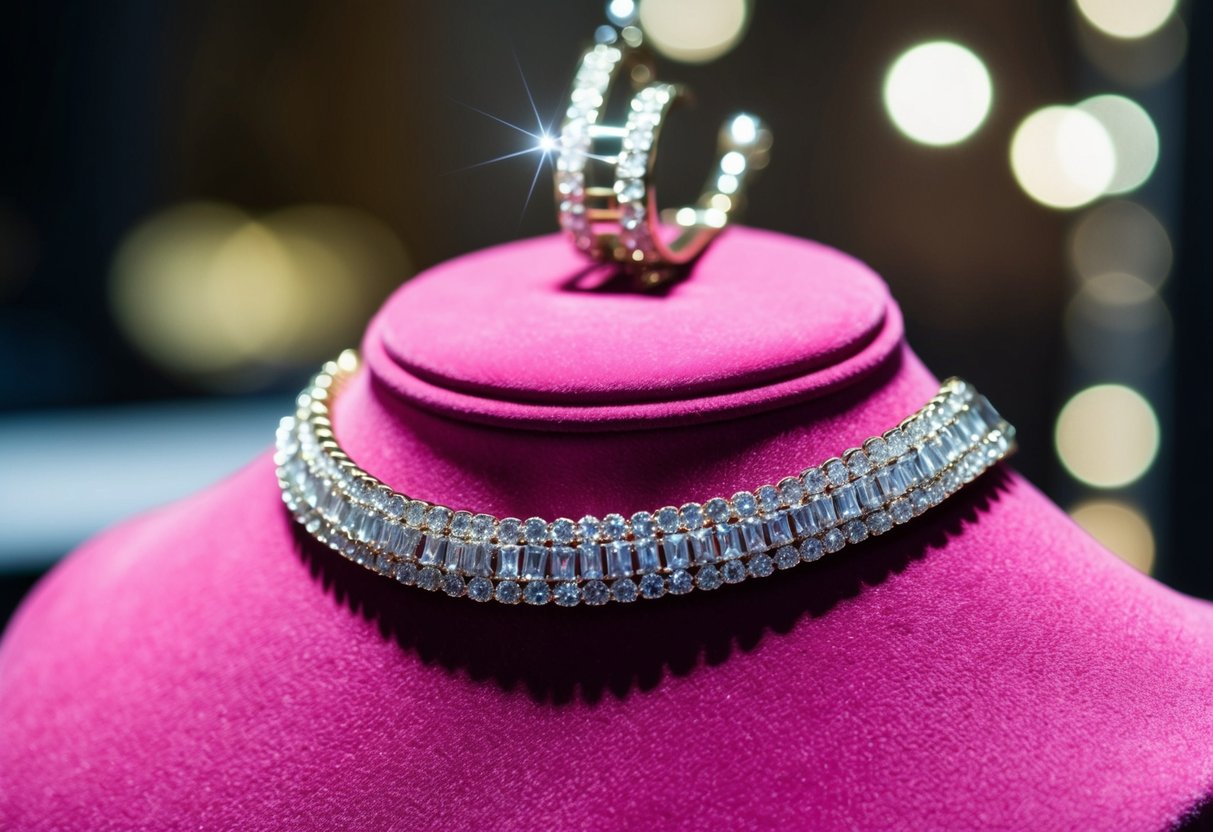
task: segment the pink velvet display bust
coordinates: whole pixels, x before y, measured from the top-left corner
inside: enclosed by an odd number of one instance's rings
[[[301,534],[283,509],[270,454],[200,495],[126,523],[82,546],[38,585],[13,620],[0,647],[0,829],[339,829],[1170,829],[1201,805],[1213,788],[1213,606],[1177,594],[1120,563],[1010,468],[998,468],[914,522],[813,564],[710,593],[577,610],[480,605],[398,585],[350,563]],[[645,509],[749,489],[815,463],[895,424],[934,395],[938,383],[904,344],[900,315],[882,282],[859,262],[819,245],[758,231],[731,229],[682,282],[659,294],[636,294],[586,264],[557,236],[498,247],[436,267],[396,292],[370,326],[363,344],[366,368],[337,401],[335,432],[356,461],[394,487],[424,499],[506,515],[573,516]]]

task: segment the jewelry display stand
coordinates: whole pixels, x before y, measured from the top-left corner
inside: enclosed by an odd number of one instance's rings
[[[891,829],[1167,829],[1203,802],[1213,786],[1213,606],[1178,594],[1118,561],[1005,464],[987,473],[921,518],[820,560],[720,590],[598,608],[481,604],[397,584],[351,563],[308,537],[283,506],[270,451],[242,471],[202,494],[121,525],[86,544],[44,579],[17,613],[0,646],[0,827],[7,829]],[[806,241],[734,226],[678,281],[644,293],[584,259],[559,235],[514,243],[456,259],[417,277],[393,296],[367,329],[363,369],[335,404],[334,432],[353,458],[382,481],[417,498],[515,516],[569,517],[679,504],[770,482],[884,431],[932,397],[940,386],[904,343],[901,316],[882,281],[851,257]]]

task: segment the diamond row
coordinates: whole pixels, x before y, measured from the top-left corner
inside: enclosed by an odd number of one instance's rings
[[[721,498],[635,514],[558,520],[498,518],[407,499],[358,468],[336,444],[328,414],[329,401],[348,371],[329,364],[299,399],[297,412],[279,426],[276,461],[284,501],[308,533],[358,563],[406,583],[485,601],[574,604],[595,604],[709,589],[790,567],[887,530],[933,506],[1014,449],[1014,431],[981,396],[959,379],[948,380],[930,403],[895,428],[838,457],[775,484]]]
[[[630,257],[637,262],[653,258],[655,252],[650,223],[646,221],[649,210],[646,177],[655,136],[668,106],[677,91],[671,84],[653,84],[639,91],[632,100],[626,122],[621,151],[616,168],[615,191],[621,214],[619,241]]]

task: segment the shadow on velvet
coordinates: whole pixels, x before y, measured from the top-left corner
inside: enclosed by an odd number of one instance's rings
[[[803,616],[822,617],[843,601],[904,571],[911,562],[923,559],[980,518],[1008,489],[1009,477],[1000,465],[936,508],[929,523],[913,522],[812,564],[718,590],[625,605],[611,603],[601,608],[505,607],[494,602],[482,604],[398,585],[349,561],[313,540],[288,518],[298,553],[313,576],[349,610],[376,622],[381,633],[426,662],[510,689],[523,687],[534,700],[559,705],[579,699],[592,704],[608,693],[620,698],[656,687],[666,673],[681,676],[724,662],[736,651],[751,652],[764,639],[789,632]]]

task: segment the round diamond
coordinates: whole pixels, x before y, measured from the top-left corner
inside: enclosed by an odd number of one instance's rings
[[[652,537],[655,532],[655,526],[652,515],[648,512],[637,512],[631,516],[631,525],[633,533],[636,537]]]
[[[788,569],[796,565],[800,560],[800,555],[791,545],[785,545],[778,550],[775,555],[775,563],[779,569]]]
[[[553,593],[553,597],[557,605],[567,607],[576,606],[581,601],[581,591],[575,583],[569,582],[562,582],[557,585]]]
[[[415,527],[420,527],[423,523],[425,515],[428,505],[421,501],[414,500],[409,503],[405,512],[405,519],[408,524]]]
[[[551,593],[546,583],[542,581],[534,581],[526,584],[523,593],[523,597],[526,603],[534,605],[542,605],[548,603],[551,597]]]
[[[703,524],[703,516],[702,507],[697,503],[687,503],[680,508],[680,518],[683,525],[689,530],[695,530],[701,528]]]
[[[860,520],[852,520],[845,528],[847,540],[853,544],[859,543],[867,539],[868,535],[868,531],[866,525]]]
[[[912,506],[914,515],[920,515],[929,508],[929,503],[925,491],[920,489],[911,495]]]
[[[677,570],[670,575],[669,582],[669,593],[676,595],[688,594],[693,588],[694,581],[690,573],[685,570]]]
[[[902,456],[908,451],[909,447],[908,439],[902,431],[898,429],[894,429],[887,432],[884,436],[890,458],[894,458]]]
[[[492,583],[489,579],[482,577],[475,577],[467,584],[467,593],[468,597],[475,601],[481,602],[485,602],[491,599],[493,592],[493,587]]]
[[[442,580],[442,576],[438,569],[430,566],[421,569],[417,576],[416,585],[420,588],[433,591],[439,588]]]
[[[668,506],[661,509],[657,512],[656,519],[657,526],[665,533],[675,533],[679,530],[680,522],[678,511],[675,507]]]
[[[821,558],[825,552],[822,541],[816,538],[810,537],[801,543],[800,548],[800,556],[803,561],[808,562],[812,562]]]
[[[452,514],[450,510],[440,506],[433,506],[426,512],[425,521],[426,527],[433,531],[443,531],[450,520]]]
[[[541,544],[547,541],[548,533],[548,527],[546,521],[541,518],[533,517],[526,520],[523,526],[523,532],[524,542],[532,544]]]
[[[883,438],[877,437],[872,437],[863,444],[868,457],[874,465],[880,465],[889,460],[889,451],[887,443]]]
[[[778,487],[781,501],[784,505],[791,506],[799,505],[804,496],[804,488],[799,478],[793,477],[788,477],[779,482]]]
[[[903,497],[894,501],[890,506],[890,512],[894,521],[899,524],[905,523],[913,517],[913,509],[909,500]]]
[[[863,451],[858,450],[854,450],[848,453],[846,461],[847,466],[852,475],[856,477],[861,477],[871,471],[872,467],[871,461]]]
[[[762,512],[767,513],[773,512],[779,508],[779,494],[776,488],[772,485],[764,485],[757,489],[756,494],[759,505]]]
[[[849,480],[849,473],[844,463],[838,459],[833,459],[825,464],[825,473],[831,484],[836,485],[841,485],[846,484]]]
[[[719,498],[713,498],[704,504],[704,514],[715,523],[718,524],[727,522],[731,516],[731,508],[726,500]]]
[[[603,521],[603,532],[608,540],[621,540],[625,538],[627,529],[625,518],[618,514],[608,514]]]
[[[926,436],[928,432],[928,426],[925,418],[915,417],[909,420],[901,426],[901,430],[906,434],[910,442],[915,443],[920,443]]]
[[[461,597],[465,591],[465,585],[462,577],[456,574],[448,574],[442,578],[442,590],[448,595],[452,597]]]
[[[818,494],[825,490],[828,483],[828,479],[823,471],[819,468],[810,468],[802,473],[802,477],[805,487],[809,494]]]
[[[722,583],[722,578],[720,572],[714,566],[706,565],[699,569],[696,578],[696,583],[701,589],[708,590],[712,590],[718,588]]]
[[[888,531],[892,528],[893,522],[889,514],[884,511],[876,511],[866,519],[866,524],[869,532],[875,535],[879,535]]]
[[[519,542],[521,530],[521,521],[516,518],[505,518],[498,523],[497,532],[497,538],[500,543],[507,544],[515,544]]]
[[[636,584],[632,580],[624,578],[614,581],[611,586],[612,597],[617,601],[627,603],[635,601],[638,596],[638,592]]]
[[[769,555],[760,553],[755,555],[749,560],[748,569],[750,575],[756,577],[765,577],[770,575],[774,570],[774,563]]]
[[[408,585],[413,585],[417,579],[418,571],[415,564],[408,562],[404,562],[396,565],[395,570],[395,579],[401,583]]]
[[[666,590],[665,580],[662,576],[655,574],[650,574],[645,576],[641,579],[639,587],[640,593],[643,597],[650,599],[658,598],[665,594]]]
[[[578,522],[578,535],[584,541],[595,541],[599,536],[601,529],[601,524],[597,517],[586,515]]]
[[[822,539],[822,543],[823,547],[827,553],[834,553],[840,550],[844,547],[846,541],[842,533],[839,529],[835,528],[826,533]]]
[[[497,601],[508,604],[514,604],[518,603],[521,597],[521,588],[516,582],[506,581],[498,584],[495,591],[495,596]]]
[[[406,502],[404,496],[397,494],[392,494],[388,499],[384,508],[385,513],[390,517],[394,519],[399,519],[403,517],[406,507]]]
[[[757,501],[753,494],[744,491],[736,493],[732,496],[731,501],[739,517],[749,517],[753,516],[757,513],[758,507]]]
[[[493,529],[494,519],[491,515],[485,514],[479,514],[473,518],[471,526],[471,535],[472,539],[480,542],[486,542],[490,540],[493,534]]]
[[[575,533],[575,525],[572,520],[565,518],[559,518],[551,524],[551,535],[553,542],[559,545],[567,545],[574,539]]]
[[[746,568],[740,559],[727,561],[724,565],[721,570],[722,575],[725,582],[732,584],[742,582],[746,577]]]
[[[469,535],[471,531],[472,515],[465,511],[455,512],[450,522],[450,533],[456,537],[466,539]]]
[[[609,600],[610,592],[608,588],[604,582],[600,580],[591,580],[584,585],[583,590],[583,597],[584,601],[587,605],[596,606],[603,605]]]

